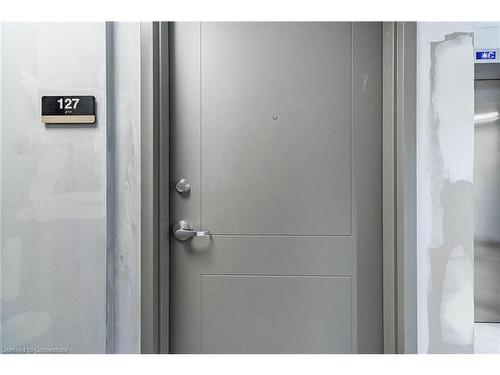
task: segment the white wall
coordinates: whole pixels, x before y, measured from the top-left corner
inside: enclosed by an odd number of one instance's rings
[[[499,48],[499,23],[419,23],[417,39],[417,180],[418,314],[418,351],[422,353],[472,353],[474,349],[473,337],[474,321],[473,271],[474,257],[474,206],[473,183],[474,137],[474,71],[473,48]]]
[[[0,346],[4,351],[53,350],[75,353],[101,353],[109,350],[139,352],[140,268],[140,207],[139,132],[140,92],[137,88],[140,81],[139,50],[139,29],[137,24],[117,25],[115,33],[110,36],[104,23],[79,24],[2,24],[0,31],[0,91],[0,184],[1,188],[0,255]],[[40,122],[40,99],[41,95],[92,95],[96,97],[97,125],[93,127],[47,127]]]

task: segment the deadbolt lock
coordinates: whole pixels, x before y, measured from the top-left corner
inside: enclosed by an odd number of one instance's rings
[[[175,187],[177,191],[178,192],[182,194],[188,193],[190,191],[191,187],[191,186],[186,179],[182,178],[176,183]]]

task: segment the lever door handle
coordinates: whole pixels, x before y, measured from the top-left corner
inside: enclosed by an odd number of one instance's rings
[[[174,236],[177,240],[184,241],[191,238],[196,237],[203,237],[211,235],[208,230],[194,230],[191,225],[186,221],[178,221],[173,227],[172,231]]]

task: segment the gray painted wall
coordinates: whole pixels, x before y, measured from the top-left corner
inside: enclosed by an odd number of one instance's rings
[[[0,31],[0,184],[1,210],[0,233],[0,346],[3,351],[37,351],[52,350],[75,353],[101,353],[106,351],[139,352],[140,272],[140,170],[139,165],[140,115],[140,37],[138,24],[73,23],[69,24],[2,24]],[[40,96],[53,94],[95,95],[97,108],[97,127],[47,127],[40,122]]]

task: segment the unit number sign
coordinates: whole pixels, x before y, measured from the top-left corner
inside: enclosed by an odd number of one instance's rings
[[[95,96],[43,96],[41,104],[41,119],[44,124],[94,124],[96,120],[95,107]]]

